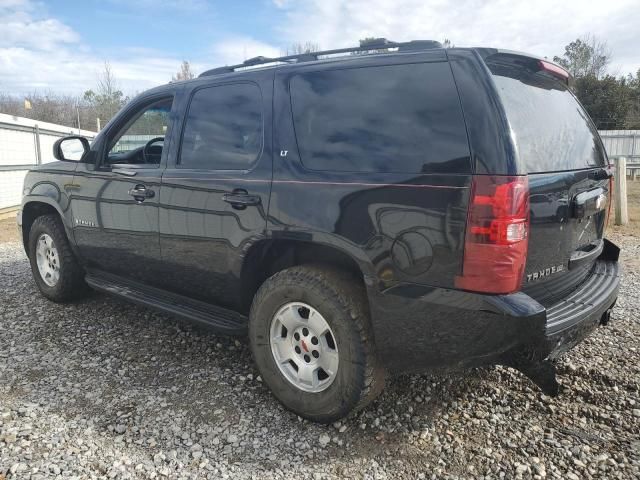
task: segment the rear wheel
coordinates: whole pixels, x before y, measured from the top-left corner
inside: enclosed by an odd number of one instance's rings
[[[68,301],[86,295],[89,289],[84,280],[84,272],[73,254],[60,219],[55,215],[44,215],[36,218],[30,230],[28,246],[29,256],[33,276],[39,289],[43,295],[51,300],[58,302]]]
[[[384,384],[384,372],[376,356],[368,319],[368,308],[364,289],[359,281],[347,273],[321,266],[299,266],[281,271],[270,278],[261,286],[254,300],[250,314],[249,333],[252,352],[261,375],[276,397],[289,409],[310,420],[326,423],[332,422],[366,405],[380,393]]]

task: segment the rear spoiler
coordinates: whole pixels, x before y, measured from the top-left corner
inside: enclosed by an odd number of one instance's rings
[[[545,71],[558,78],[565,82],[568,86],[569,83],[570,75],[568,71],[556,64],[545,60],[538,60],[538,64],[541,70]]]
[[[567,85],[570,85],[572,78],[569,72],[561,66],[544,58],[521,52],[501,49],[477,48],[476,50],[485,62],[489,61],[507,64],[515,64],[533,71],[542,71],[560,80]]]

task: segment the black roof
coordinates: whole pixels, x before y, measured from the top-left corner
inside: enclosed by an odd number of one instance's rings
[[[289,64],[305,62],[316,61],[322,57],[350,53],[364,53],[368,54],[383,53],[387,53],[388,49],[396,49],[401,52],[425,50],[437,48],[442,48],[441,43],[433,40],[414,40],[406,42],[393,42],[383,38],[377,38],[373,39],[360,41],[360,46],[298,54],[272,58],[260,56],[249,59],[240,64],[215,68],[206,71],[198,76],[203,77],[217,75],[234,72],[239,69],[261,65],[284,64]],[[379,50],[385,50],[380,53]]]

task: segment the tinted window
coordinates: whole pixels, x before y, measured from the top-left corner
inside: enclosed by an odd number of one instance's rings
[[[467,137],[459,101],[448,63],[440,62],[312,72],[296,75],[290,82],[296,136],[303,164],[311,169],[343,171],[390,172],[469,172],[470,167]]]
[[[520,160],[527,172],[531,173],[579,169],[605,165],[605,155],[598,139],[598,135],[587,114],[569,90],[566,84],[544,72],[538,70],[538,61],[512,55],[497,55],[490,58],[487,64],[491,70],[515,138]]]
[[[184,130],[179,164],[186,168],[225,170],[226,169],[247,169],[254,163],[261,151],[263,135],[262,118],[262,105],[260,91],[255,84],[237,84],[206,88],[197,90],[191,101]]]

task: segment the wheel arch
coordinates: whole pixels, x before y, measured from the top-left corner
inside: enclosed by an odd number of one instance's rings
[[[241,281],[241,302],[242,310],[248,312],[255,294],[267,278],[284,269],[305,264],[325,264],[349,272],[365,286],[372,283],[374,276],[373,266],[345,249],[333,244],[302,240],[288,239],[264,239],[252,245],[243,260],[240,277]]]
[[[23,202],[21,217],[21,224],[23,245],[28,256],[29,254],[28,249],[29,233],[34,221],[41,216],[51,214],[57,215],[60,219],[65,229],[68,238],[70,238],[71,228],[68,224],[67,220],[61,209],[57,204],[46,197],[32,198],[34,199],[26,198]]]

